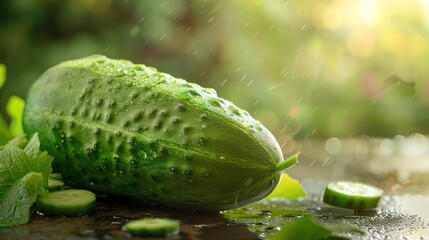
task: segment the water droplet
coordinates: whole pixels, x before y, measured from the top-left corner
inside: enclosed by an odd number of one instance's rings
[[[120,69],[119,68],[115,74],[116,77],[121,77],[125,76],[127,72],[124,70]],[[116,86],[115,87],[116,89]]]
[[[179,93],[178,97],[179,95],[179,99],[180,98],[184,100],[188,100],[192,98],[192,95],[187,91]]]
[[[202,103],[199,105],[201,110],[202,109],[204,109],[202,110],[207,109],[208,105],[207,103]]]
[[[140,71],[144,70],[144,69],[143,65],[139,64],[135,64],[133,68],[134,68],[134,70]]]
[[[104,102],[103,99],[97,99],[96,101],[96,105],[99,106],[101,106],[103,103]]]
[[[204,145],[206,142],[207,141],[203,138],[199,138],[198,141],[198,142],[200,145]]]
[[[205,88],[204,91],[213,95],[217,95],[217,93],[215,89],[211,88]]]

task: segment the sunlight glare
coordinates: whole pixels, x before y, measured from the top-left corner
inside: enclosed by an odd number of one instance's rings
[[[373,0],[362,0],[359,7],[358,8],[358,13],[357,11],[358,16],[363,23],[370,25],[375,25],[379,17],[379,15],[377,1]]]

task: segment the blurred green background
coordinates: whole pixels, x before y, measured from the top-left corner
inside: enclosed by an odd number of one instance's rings
[[[120,0],[1,0],[0,5],[0,62],[7,66],[7,81],[0,93],[1,114],[10,95],[17,95],[24,98],[30,85],[43,71],[61,61],[96,54],[103,54],[113,58],[121,58],[155,67],[159,70],[204,86],[215,88],[220,96],[230,100],[240,107],[247,110],[273,132],[283,146],[292,139],[360,136],[361,135],[391,137],[398,134],[429,133],[429,1],[425,0],[343,0],[308,1],[262,0],[220,0],[216,1],[200,0],[162,0],[156,1]]]

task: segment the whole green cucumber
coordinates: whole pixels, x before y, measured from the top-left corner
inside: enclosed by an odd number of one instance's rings
[[[25,132],[29,135],[38,132],[42,148],[54,156],[53,170],[61,173],[66,181],[93,191],[125,196],[174,207],[207,210],[218,210],[239,207],[261,199],[274,189],[281,178],[283,157],[278,143],[269,131],[245,111],[240,109],[230,102],[219,98],[215,91],[160,72],[153,68],[123,60],[113,60],[103,56],[96,55],[85,58],[64,62],[49,69],[34,83],[29,92],[23,120]]]

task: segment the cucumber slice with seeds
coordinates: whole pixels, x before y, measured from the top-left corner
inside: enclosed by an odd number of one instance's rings
[[[63,216],[76,216],[91,213],[95,208],[96,197],[95,194],[89,191],[81,189],[70,189],[66,190],[61,190],[42,194],[38,196],[36,203],[36,209],[37,211],[46,215]]]
[[[141,237],[157,237],[169,235],[178,233],[180,226],[180,222],[176,220],[161,218],[142,218],[144,219],[135,220],[131,221],[124,225],[124,230],[127,230],[132,236]]]
[[[371,185],[357,182],[347,181],[336,181],[328,184],[324,192],[323,201],[328,204],[338,207],[347,208],[356,210],[360,210],[371,209],[376,208],[383,194],[383,190]]]

